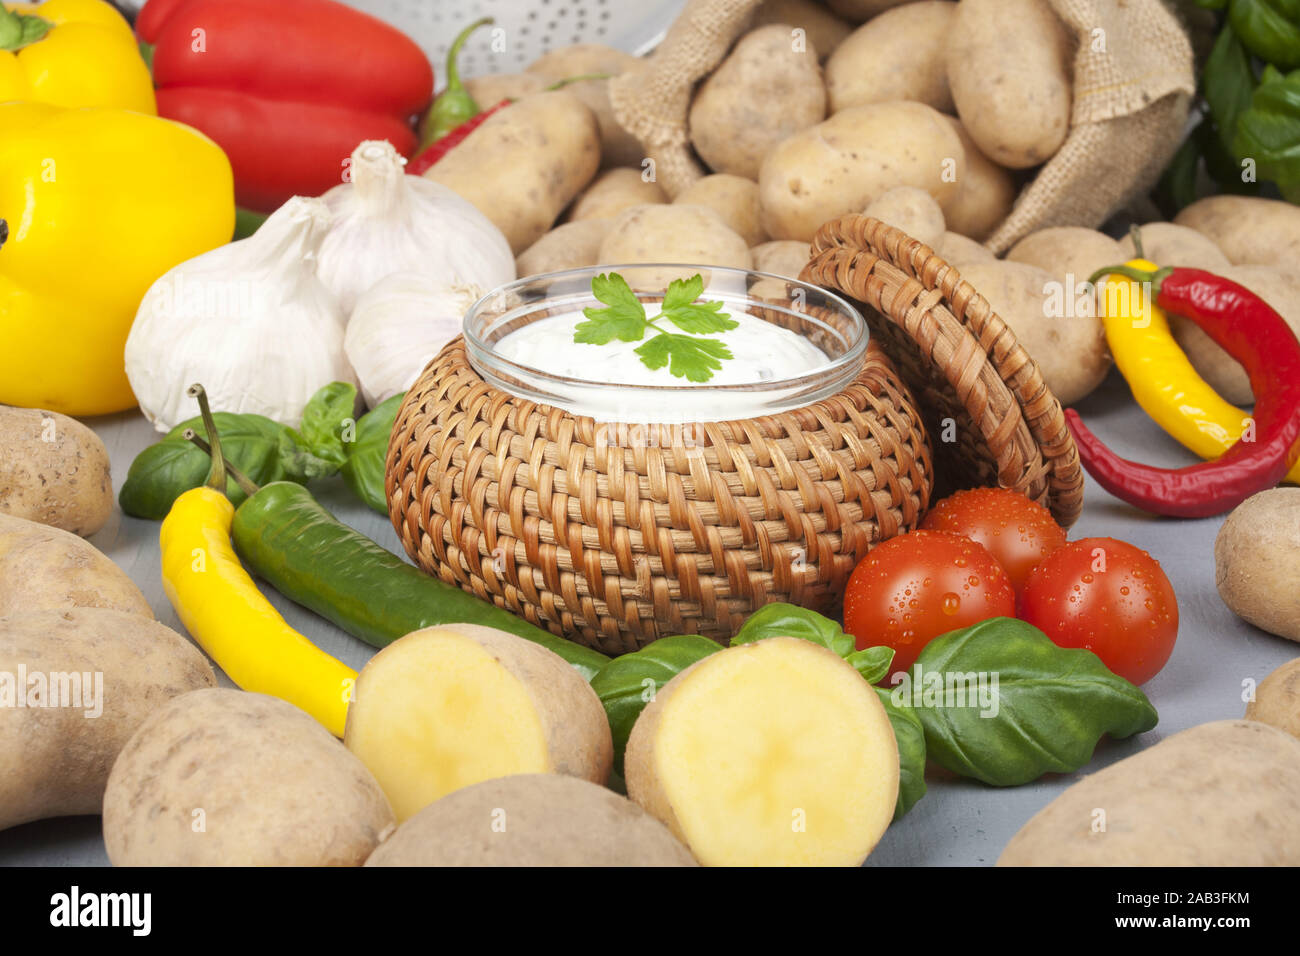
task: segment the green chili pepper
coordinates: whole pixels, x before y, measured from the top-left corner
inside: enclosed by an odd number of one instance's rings
[[[431,106],[422,124],[423,134],[417,151],[422,150],[480,112],[480,107],[461,82],[458,65],[459,52],[472,33],[481,26],[494,23],[493,17],[485,17],[469,25],[456,38],[448,51],[446,71],[447,85]]]

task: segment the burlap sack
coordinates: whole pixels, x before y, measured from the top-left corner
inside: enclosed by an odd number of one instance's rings
[[[1096,227],[1138,193],[1151,187],[1179,144],[1195,83],[1191,45],[1175,17],[1157,0],[1047,0],[1079,41],[1074,67],[1074,96],[1070,132],[1064,144],[1022,191],[1011,214],[986,242],[998,254],[1032,231],[1057,224]],[[643,143],[661,185],[671,197],[706,173],[691,150],[687,130],[687,115],[694,86],[722,61],[761,0],[690,0],[650,60],[646,71],[614,78],[610,83],[611,102],[618,120]]]

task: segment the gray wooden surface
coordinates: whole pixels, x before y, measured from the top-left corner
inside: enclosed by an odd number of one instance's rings
[[[1242,681],[1261,678],[1300,652],[1300,646],[1257,630],[1236,618],[1221,602],[1214,587],[1213,541],[1222,519],[1179,521],[1150,518],[1115,500],[1089,481],[1084,512],[1070,537],[1113,536],[1147,549],[1162,563],[1177,592],[1182,625],[1169,666],[1144,687],[1161,715],[1155,731],[1127,741],[1102,741],[1089,770],[1095,770],[1179,730],[1205,721],[1242,716]],[[1076,779],[1075,775],[1053,775],[1021,788],[997,789],[931,772],[927,797],[888,832],[868,863],[876,865],[984,865],[993,863],[1009,838],[1025,821]],[[1172,466],[1191,462],[1192,458],[1150,422],[1133,403],[1122,380],[1113,375],[1104,387],[1077,407],[1101,436],[1125,456]],[[0,832],[0,865],[106,865],[98,817],[43,821]],[[148,597],[160,621],[180,630],[180,625],[160,586],[157,524],[116,514],[92,542],[130,574]],[[373,649],[270,591],[270,598],[294,626],[327,651],[357,668],[365,663]],[[90,420],[111,451],[115,487],[120,487],[131,459],[158,437],[137,413]],[[400,554],[401,547],[389,522],[357,503],[341,481],[335,479],[313,486],[317,494],[341,519]]]

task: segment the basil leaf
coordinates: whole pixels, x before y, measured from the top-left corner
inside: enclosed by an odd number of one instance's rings
[[[753,642],[775,636],[785,636],[805,639],[831,650],[845,659],[855,651],[855,639],[844,632],[838,623],[816,612],[786,603],[772,603],[764,606],[750,616],[731,640],[731,646]]]
[[[209,457],[182,437],[187,427],[207,438],[201,419],[196,417],[176,426],[159,442],[140,453],[132,463],[119,495],[119,502],[126,515],[161,521],[181,494],[206,482],[211,466]],[[285,427],[260,415],[217,412],[214,417],[222,440],[223,455],[258,485],[287,477],[279,452]],[[232,479],[227,481],[227,494],[237,506],[245,497]]]
[[[1221,142],[1226,149],[1231,149],[1239,115],[1249,108],[1256,83],[1246,50],[1230,26],[1225,26],[1218,37],[1206,62],[1202,76],[1202,89]]]
[[[637,651],[617,657],[601,668],[591,680],[591,685],[602,702],[609,720],[615,750],[614,771],[622,775],[624,752],[633,726],[645,707],[668,681],[695,662],[723,649],[721,645],[711,639],[696,635],[683,635],[662,638]]]
[[[868,683],[875,684],[882,680],[889,674],[895,653],[895,649],[884,646],[875,646],[852,652],[845,657],[846,661],[854,666]]]
[[[909,708],[895,703],[890,690],[878,687],[876,691],[889,717],[900,755],[900,778],[899,791],[894,820],[901,818],[926,793],[925,772],[927,753],[923,726],[918,716]]]
[[[1060,648],[1035,627],[1012,618],[993,618],[932,640],[922,651],[911,671],[892,691],[894,703],[911,707],[923,724],[929,757],[949,770],[997,786],[1021,785],[1049,772],[1073,772],[1088,763],[1102,734],[1123,738],[1153,729],[1159,717],[1142,690],[1109,671],[1092,651]]]
[[[1300,70],[1286,76],[1270,72],[1266,81],[1256,89],[1249,108],[1240,115],[1234,147],[1239,156],[1254,158],[1259,177],[1275,181],[1285,196],[1292,197],[1300,190]]]
[[[302,436],[294,430],[286,427],[280,433],[278,444],[278,451],[284,478],[304,485],[314,479],[331,475],[338,471],[338,465],[317,457],[304,447]]]
[[[1262,60],[1286,70],[1300,67],[1300,24],[1289,19],[1279,6],[1266,0],[1229,0],[1229,22],[1248,50]]]
[[[340,470],[344,480],[351,489],[367,506],[383,515],[389,514],[385,488],[386,457],[390,435],[405,394],[400,393],[389,398],[361,417],[356,425],[355,440],[346,446],[347,457]]]
[[[332,463],[337,468],[343,464],[347,456],[344,448],[343,433],[347,425],[356,425],[352,418],[356,405],[356,387],[350,383],[334,382],[319,389],[312,397],[304,408],[300,429],[301,443],[316,458]]]

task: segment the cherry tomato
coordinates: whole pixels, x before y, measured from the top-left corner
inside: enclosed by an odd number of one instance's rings
[[[1112,538],[1101,537],[1076,540],[1053,553],[1031,572],[1022,600],[1022,618],[1040,629],[1060,647],[1083,647],[1096,653],[1110,670],[1135,684],[1143,684],[1161,670],[1170,657],[1178,631],[1178,609],[1175,591],[1157,561],[1142,549]]]
[[[844,623],[846,632],[854,635],[857,648],[886,645],[894,648],[893,672],[908,670],[928,641],[942,634],[971,625],[994,616],[1014,616],[1014,592],[1006,573],[983,546],[963,536],[947,532],[918,530],[889,539],[874,548],[856,567],[845,590]]]
[[[1047,556],[1066,543],[1066,533],[1056,522],[1046,508],[1015,491],[1001,488],[976,488],[955,493],[937,503],[921,522],[921,529],[952,532],[968,537],[984,546],[1005,570],[1019,599],[1030,571]]]

